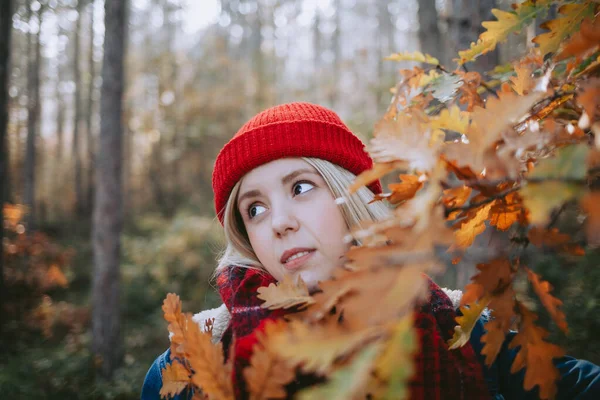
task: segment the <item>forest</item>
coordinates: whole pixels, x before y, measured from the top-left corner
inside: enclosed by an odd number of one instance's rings
[[[214,210],[211,174],[217,153],[247,119],[269,106],[302,100],[332,108],[363,141],[375,162],[374,169],[358,177],[350,191],[381,178],[385,193],[379,199],[395,207],[397,220],[353,235],[395,237],[384,272],[374,267],[383,259],[366,248],[353,249],[359,271],[374,280],[404,282],[388,289],[390,298],[413,282],[416,289],[400,301],[403,308],[419,299],[416,273],[428,273],[441,286],[465,291],[451,348],[467,341],[475,319],[487,307],[498,310],[489,327],[488,360],[495,357],[493,340],[504,337],[509,325],[530,336],[522,344],[527,386],[539,386],[542,398],[552,398],[555,386],[550,359],[564,353],[600,364],[600,252],[600,29],[598,0],[583,0],[0,0],[0,237],[0,393],[8,398],[138,399],[145,374],[157,355],[174,345],[215,350],[183,328],[189,314],[222,304],[213,282],[216,263],[225,241]],[[286,362],[287,368],[311,364],[329,378],[328,383],[308,390],[301,398],[351,398],[349,394],[368,390],[382,398],[403,398],[408,368],[380,355],[390,348],[409,358],[411,329],[398,303],[383,305],[396,324],[374,337],[364,311],[380,286],[364,287],[349,273],[345,289],[332,284],[316,299],[286,282],[261,290],[269,307],[307,306],[303,319],[269,332],[271,343],[247,372],[255,383],[265,379],[265,363]],[[177,394],[186,386],[202,387],[207,399],[233,398],[227,382],[218,387],[201,379],[196,358],[178,365],[186,379],[167,381],[164,396]],[[360,346],[337,328],[314,323],[314,314],[334,305],[349,307],[345,313]],[[276,398],[284,382],[270,381],[255,398]],[[351,286],[362,305],[346,304],[339,293]],[[339,338],[338,344],[318,355],[327,337]],[[364,377],[373,369],[385,377],[376,383]],[[169,333],[184,331],[180,342],[169,341]],[[228,371],[224,364],[211,373],[222,378]],[[539,360],[529,359],[526,350],[544,353]],[[288,349],[295,347],[315,349],[302,355]],[[348,379],[365,384],[348,388]]]

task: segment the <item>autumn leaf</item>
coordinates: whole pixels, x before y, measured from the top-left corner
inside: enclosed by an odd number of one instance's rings
[[[396,61],[414,61],[429,64],[435,65],[439,65],[438,59],[427,54],[424,54],[418,51],[408,52],[395,53],[385,58],[385,60]]]
[[[171,347],[171,360],[183,354],[183,344],[185,340],[184,333],[185,332],[186,320],[185,315],[182,314],[181,309],[181,302],[179,296],[169,292],[163,303],[162,309],[164,313],[164,319],[169,322],[168,329],[170,333]]]
[[[511,77],[510,80],[513,84],[513,88],[517,94],[521,95],[525,95],[533,88],[535,83],[531,76],[532,70],[529,65],[516,65],[515,68],[516,77]]]
[[[560,378],[560,374],[553,362],[553,358],[558,358],[564,356],[564,351],[559,347],[544,340],[548,335],[548,332],[534,324],[537,316],[526,308],[521,302],[517,303],[521,319],[519,330],[508,346],[511,349],[521,346],[511,366],[511,373],[515,373],[526,367],[524,382],[523,386],[525,390],[530,390],[539,385],[539,394],[541,399],[550,399],[555,397],[557,391],[556,382]]]
[[[561,251],[564,251],[574,255],[584,255],[584,249],[577,245],[571,243],[571,237],[567,234],[560,233],[556,227],[549,230],[535,226],[528,231],[528,240],[537,247],[546,247],[555,248]]]
[[[578,29],[581,22],[584,18],[592,16],[594,11],[595,5],[592,3],[586,3],[582,4],[565,4],[558,9],[558,13],[564,15],[556,19],[545,22],[540,27],[550,31],[539,35],[534,38],[533,42],[539,45],[540,51],[542,56],[555,51],[559,48],[561,42],[570,34]]]
[[[350,194],[354,193],[361,187],[366,186],[377,180],[381,178],[387,174],[401,167],[402,163],[392,162],[387,163],[375,163],[371,169],[363,172],[358,175],[354,182],[350,185],[348,189]]]
[[[577,103],[585,110],[580,119],[580,121],[586,117],[589,122],[585,125],[590,125],[597,120],[597,117],[600,113],[598,109],[600,102],[600,78],[590,78],[588,81],[581,85],[581,90],[577,96]],[[598,145],[598,137],[596,137],[596,148],[600,148]]]
[[[520,197],[517,192],[508,193],[504,198],[496,200],[490,210],[490,224],[499,230],[504,231],[508,230],[515,222],[523,221],[525,211]]]
[[[272,337],[268,347],[277,354],[291,366],[300,366],[301,370],[308,373],[313,372],[319,375],[329,374],[335,362],[357,350],[382,335],[381,328],[373,327],[360,330],[349,330],[335,323],[314,325],[309,326],[297,320],[291,320],[287,330],[281,334]]]
[[[388,200],[393,204],[397,204],[403,201],[413,198],[419,189],[423,188],[423,181],[421,181],[420,177],[415,175],[400,175],[401,183],[395,183],[388,185],[389,188],[392,192]]]
[[[552,287],[549,282],[541,280],[539,276],[526,267],[528,278],[532,285],[534,290],[540,299],[540,300],[549,313],[556,324],[563,332],[568,333],[568,327],[565,314],[559,309],[563,304],[561,300],[551,295]]]
[[[448,340],[449,349],[456,349],[461,347],[468,343],[473,329],[481,314],[487,306],[490,298],[485,296],[476,302],[460,307],[462,315],[456,317],[456,321],[458,324],[454,329],[454,333],[452,338]]]
[[[444,190],[442,199],[444,206],[448,208],[461,207],[466,203],[470,196],[472,192],[472,188],[467,186],[461,186],[457,187]]]
[[[191,382],[190,376],[191,374],[189,370],[182,364],[176,360],[174,360],[169,364],[167,364],[165,368],[161,370],[162,378],[162,386],[159,393],[161,397],[173,397],[181,393]]]
[[[563,45],[561,51],[556,55],[555,60],[561,60],[573,56],[582,57],[598,48],[600,44],[600,18],[596,15],[595,17],[584,20],[580,25],[580,29],[573,34]]]
[[[533,171],[529,173],[528,178],[541,179],[573,180],[584,179],[587,173],[587,169],[585,161],[588,155],[590,149],[588,145],[584,144],[577,144],[559,149],[554,157],[546,158],[538,162]]]
[[[520,189],[519,193],[523,199],[523,203],[529,211],[529,215],[530,223],[534,225],[546,225],[549,221],[549,216],[551,211],[562,205],[569,200],[579,195],[581,190],[577,185],[553,181],[538,183],[530,183]],[[547,194],[552,192],[552,197]]]
[[[451,107],[443,109],[438,116],[430,118],[430,126],[434,129],[444,129],[454,131],[466,135],[469,122],[469,115],[467,112],[461,111],[457,105],[452,105]]]
[[[460,226],[455,231],[455,242],[451,249],[465,249],[472,245],[477,235],[481,234],[485,229],[485,222],[489,215],[490,210],[493,204],[493,201],[472,211],[468,217],[463,221],[459,222]]]
[[[243,373],[248,389],[250,396],[250,400],[261,400],[286,398],[287,394],[285,386],[293,380],[295,376],[295,370],[287,365],[278,355],[269,348],[269,338],[282,332],[285,328],[286,324],[281,321],[267,323],[263,332],[257,332],[258,343],[254,346],[252,355],[250,359],[250,366],[244,369]]]
[[[329,378],[327,383],[303,390],[296,396],[300,400],[319,400],[323,399],[334,400],[365,399],[364,387],[369,379],[373,361],[380,351],[380,346],[377,344],[369,344],[359,352],[349,364],[333,372]]]
[[[260,287],[257,291],[258,293],[257,298],[266,301],[260,306],[263,308],[267,308],[271,310],[282,308],[287,309],[296,306],[304,307],[313,303],[314,299],[310,295],[307,287],[301,277],[298,277],[296,284],[291,276],[286,275],[283,280],[276,284],[272,283],[267,287]]]
[[[374,373],[376,380],[384,382],[383,389],[380,385],[376,393],[375,398],[395,399],[399,400],[408,398],[409,392],[408,380],[414,375],[414,367],[412,361],[414,352],[418,350],[418,339],[413,324],[413,315],[407,315],[395,323],[392,328],[390,336],[386,340],[383,345],[383,349],[376,361],[374,365],[375,369]]]
[[[481,336],[481,341],[484,345],[481,351],[481,355],[485,356],[485,364],[490,367],[495,360],[501,349],[505,339],[506,333],[502,326],[502,321],[496,320],[489,320],[484,326],[485,334]]]
[[[477,302],[487,294],[493,294],[502,291],[512,283],[514,274],[511,264],[507,259],[499,258],[487,263],[478,264],[476,267],[480,272],[471,278],[472,282],[465,287],[465,291],[461,299],[461,306],[465,306]],[[493,301],[494,297],[489,300]]]
[[[213,344],[211,334],[202,331],[198,325],[193,321],[191,316],[187,316],[187,330],[185,336],[186,343],[185,348],[186,357],[194,373],[191,378],[193,384],[201,388],[204,393],[211,399],[224,399],[222,400],[234,399],[234,395],[231,378],[230,364],[224,364],[224,358],[221,343]]]

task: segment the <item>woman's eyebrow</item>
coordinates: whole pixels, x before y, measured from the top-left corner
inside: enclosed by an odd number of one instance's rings
[[[318,173],[310,169],[304,168],[292,172],[284,176],[281,180],[282,184],[286,184],[298,176],[304,173],[309,173],[317,175],[316,174]]]
[[[245,198],[257,197],[261,195],[261,192],[258,190],[251,190],[249,191],[244,193],[238,197],[238,201],[237,202],[238,206]]]

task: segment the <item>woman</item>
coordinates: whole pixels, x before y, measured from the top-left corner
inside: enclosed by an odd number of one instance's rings
[[[197,314],[194,319],[202,326],[206,318],[215,318],[213,340],[222,342],[226,350],[235,337],[234,361],[236,394],[238,398],[247,398],[241,373],[248,364],[256,340],[255,331],[261,329],[265,321],[282,316],[282,310],[269,311],[260,307],[261,302],[256,296],[257,288],[281,280],[285,276],[299,276],[313,289],[318,282],[329,278],[334,270],[340,266],[351,243],[345,241],[350,227],[386,218],[390,212],[382,202],[369,203],[374,195],[382,191],[378,181],[348,197],[346,189],[358,174],[371,168],[373,162],[364,151],[362,142],[348,129],[334,112],[316,105],[305,103],[292,103],[274,107],[259,113],[244,125],[218,155],[213,174],[213,186],[217,216],[224,227],[227,245],[217,267],[217,283],[224,305],[216,309]],[[511,375],[509,369],[516,352],[504,347],[496,362],[489,368],[485,367],[480,353],[482,346],[483,322],[479,322],[471,337],[471,342],[457,350],[447,350],[446,341],[452,336],[456,308],[460,297],[454,296],[453,302],[435,283],[429,281],[431,299],[418,310],[416,323],[421,349],[415,361],[415,373],[410,385],[412,399],[463,398],[468,399],[537,398],[535,391],[526,393],[523,389],[523,374]],[[559,383],[559,398],[600,398],[600,374],[594,365],[565,357],[557,364],[564,378]],[[162,382],[160,372],[170,359],[168,350],[157,359],[148,372],[142,392],[142,400],[157,399]],[[303,375],[287,387],[289,395],[319,378]],[[338,206],[335,199],[341,197],[349,199]],[[188,392],[177,397],[188,398]]]

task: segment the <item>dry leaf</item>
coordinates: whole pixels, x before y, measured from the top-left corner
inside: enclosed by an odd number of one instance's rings
[[[176,360],[172,360],[171,364],[167,364],[165,368],[161,371],[162,377],[162,387],[159,392],[161,397],[174,397],[183,391],[191,382],[190,376],[191,374],[189,370],[182,364]]]
[[[469,122],[469,113],[460,110],[460,108],[456,105],[452,105],[451,107],[443,109],[437,117],[431,117],[430,124],[431,128],[436,129],[444,129],[454,131],[466,135]]]
[[[375,163],[371,169],[363,172],[358,175],[354,182],[350,185],[348,189],[350,194],[354,193],[361,187],[366,186],[377,180],[381,178],[387,174],[397,169],[402,167],[402,163],[394,162],[389,162],[387,163]]]
[[[534,87],[535,83],[532,77],[532,68],[528,65],[516,65],[515,67],[516,77],[511,77],[510,80],[512,82],[513,86],[512,86],[516,93],[520,95],[526,95]]]
[[[439,65],[439,61],[435,58],[427,54],[422,53],[418,51],[408,52],[395,53],[385,58],[385,60],[394,61],[414,61],[429,64],[435,65]]]
[[[169,322],[168,330],[171,334],[171,359],[182,356],[183,354],[184,333],[186,328],[186,317],[181,311],[181,302],[179,296],[172,293],[169,293],[165,299],[162,307],[164,314],[164,319]]]
[[[584,250],[582,247],[575,244],[571,244],[571,239],[569,235],[560,233],[556,227],[549,230],[539,227],[532,227],[528,233],[528,238],[531,243],[538,247],[544,247],[557,248],[558,250],[567,252],[574,255],[584,255]]]
[[[506,335],[506,332],[502,325],[502,321],[496,320],[489,320],[484,326],[486,333],[481,337],[481,341],[484,345],[480,354],[485,356],[485,364],[490,367],[495,360],[501,349]]]
[[[286,324],[282,321],[266,323],[264,332],[257,333],[258,342],[253,349],[252,357],[250,359],[250,366],[244,369],[243,373],[248,389],[250,396],[250,400],[261,400],[286,398],[287,394],[284,386],[293,380],[295,376],[295,370],[287,365],[278,355],[269,348],[269,342],[270,338],[282,332],[285,328]]]
[[[475,210],[470,210],[468,216],[463,220],[458,223],[459,227],[455,231],[455,236],[456,240],[454,246],[453,244],[452,249],[465,249],[472,245],[477,235],[481,234],[485,229],[485,222],[489,215],[490,210],[494,202],[492,202],[478,208]]]
[[[418,176],[414,175],[400,175],[401,183],[396,183],[388,185],[389,188],[392,192],[388,200],[393,204],[397,204],[412,198],[416,195],[417,191],[423,187],[423,183]]]
[[[557,55],[555,59],[558,61],[572,56],[583,57],[595,50],[600,44],[600,18],[597,16],[584,20],[581,24],[580,29],[573,34],[564,44],[561,51]]]
[[[295,283],[293,277],[286,275],[283,280],[276,284],[272,283],[267,287],[262,287],[258,288],[258,298],[265,301],[261,306],[263,308],[267,308],[271,310],[282,308],[287,309],[296,306],[304,307],[313,303],[314,299],[310,295],[307,287],[301,277],[297,277],[297,283]]]
[[[551,295],[552,287],[549,282],[541,280],[539,276],[526,267],[528,278],[540,300],[549,313],[556,324],[563,332],[568,333],[568,327],[565,314],[559,309],[563,304],[561,300]]]
[[[524,390],[530,390],[537,385],[540,387],[540,398],[545,399],[550,399],[555,397],[557,391],[556,382],[560,377],[560,373],[553,363],[553,358],[558,358],[564,356],[564,351],[559,347],[544,340],[548,335],[548,332],[534,324],[537,316],[526,308],[522,303],[518,303],[519,312],[521,316],[521,321],[518,332],[512,340],[508,347],[512,349],[521,346],[516,356],[511,367],[511,373],[516,373],[524,367],[526,367],[524,386]]]
[[[455,325],[453,337],[448,342],[449,349],[456,349],[461,347],[468,343],[473,329],[476,323],[479,319],[483,311],[487,306],[490,298],[485,296],[475,303],[471,303],[466,306],[461,306],[460,309],[462,315],[456,317],[457,327]]]
[[[461,299],[461,306],[471,304],[482,298],[485,294],[496,295],[502,292],[509,287],[513,280],[514,276],[514,272],[509,261],[506,259],[500,258],[487,263],[478,264],[477,268],[480,272],[470,279],[474,282],[469,284],[465,287],[465,292]]]
[[[462,207],[466,203],[470,196],[472,192],[472,188],[467,186],[462,186],[458,187],[444,190],[442,200],[446,208]]]
[[[585,228],[587,240],[589,244],[596,246],[600,246],[600,192],[592,192],[586,194],[581,201],[582,206],[587,215],[586,224]]]
[[[185,350],[186,356],[191,368],[194,372],[191,379],[193,384],[201,388],[204,393],[211,399],[217,399],[222,400],[234,399],[233,387],[232,386],[230,364],[225,365],[221,343],[213,344],[211,335],[205,332],[201,331],[200,327],[193,321],[191,316],[187,316],[187,330],[185,336]]]
[[[508,193],[504,198],[496,200],[490,210],[490,224],[500,230],[504,231],[511,227],[513,223],[521,221],[524,219],[525,210],[523,207],[521,198],[517,192]]]

